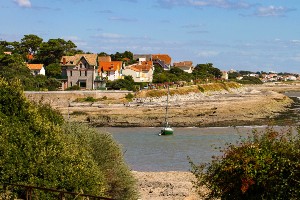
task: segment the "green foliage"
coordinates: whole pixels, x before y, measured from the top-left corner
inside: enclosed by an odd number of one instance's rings
[[[135,180],[123,159],[123,155],[120,147],[113,139],[111,135],[107,133],[103,133],[99,134],[95,129],[89,127],[82,124],[75,123],[67,124],[66,123],[65,132],[76,140],[89,152],[90,152],[93,159],[97,164],[102,172],[105,172],[105,180],[109,186],[107,190],[107,195],[115,199],[137,199],[137,195],[135,185]]]
[[[66,90],[70,91],[75,90],[80,90],[80,87],[78,85],[74,85],[72,86],[67,88]]]
[[[198,85],[198,87],[199,91],[203,93],[204,91],[205,93],[205,90],[202,86]]]
[[[85,101],[90,102],[95,102],[97,100],[95,98],[91,97],[87,97],[86,96]]]
[[[124,53],[117,52],[114,54],[112,54],[110,55],[112,60],[115,61],[121,61],[125,58],[127,58],[131,60],[133,59],[133,53],[129,51],[125,51]]]
[[[263,83],[259,78],[255,77],[248,76],[244,76],[243,79],[237,81],[238,83],[245,84],[263,84]]]
[[[245,139],[235,145],[230,144],[228,147],[221,151],[223,155],[219,157],[213,157],[212,163],[203,164],[198,166],[191,162],[192,166],[192,171],[197,179],[195,186],[198,188],[205,186],[209,189],[208,193],[204,195],[207,199],[214,199],[218,198],[225,199],[298,199],[300,195],[300,189],[299,185],[300,175],[300,133],[293,133],[292,129],[278,131],[269,127],[262,132],[254,131],[252,135]]]
[[[58,38],[59,39],[49,39],[48,42],[43,42],[40,46],[39,50],[37,53],[36,59],[40,62],[47,66],[54,63],[59,63],[60,60],[63,55],[73,55],[77,53],[76,46],[72,41],[66,41],[62,39]]]
[[[212,63],[208,63],[204,64],[197,64],[192,73],[194,77],[196,80],[199,79],[221,78],[222,74],[222,73],[219,69],[214,67]]]
[[[127,93],[129,94],[125,95],[125,97],[128,101],[132,101],[132,100],[134,97],[135,96],[131,93]]]
[[[21,52],[19,52],[25,55],[23,56],[27,56],[29,54],[36,54],[36,53],[38,50],[43,41],[43,39],[35,35],[31,34],[27,35],[24,35],[24,38],[21,39],[20,46]]]
[[[81,124],[64,123],[63,118],[60,113],[52,109],[49,105],[33,104],[27,101],[23,93],[21,85],[19,81],[8,82],[1,78],[0,81],[0,182],[38,186],[74,192],[80,192],[119,199],[135,199],[136,195],[134,185],[134,180],[128,168],[123,160],[123,156],[119,147],[113,140],[109,134],[98,132]],[[54,197],[40,191],[39,196],[40,199],[53,199]],[[20,198],[26,199],[23,192],[13,191]]]
[[[239,76],[241,75],[237,72],[230,72],[232,73],[228,73],[228,79],[235,79]]]
[[[125,78],[123,79],[118,79],[113,81],[107,82],[107,87],[112,89],[115,90],[120,90],[125,88],[130,91],[134,90],[134,85],[135,83],[132,77],[133,76],[125,76]]]
[[[52,78],[48,78],[42,75],[39,75],[33,76],[28,68],[24,63],[22,56],[16,54],[14,55],[0,55],[0,76],[6,78],[6,79],[11,81],[16,80],[20,80],[24,88],[24,90],[32,91],[51,90],[57,90],[58,87],[62,84],[56,80]]]
[[[47,77],[60,78],[61,76],[61,68],[60,64],[56,63],[55,63],[48,65],[45,69],[46,75]]]
[[[156,83],[174,82],[181,81],[186,81],[188,82],[192,80],[192,74],[190,74],[177,67],[174,67],[169,70],[171,71],[165,71],[161,66],[157,65],[156,64],[153,76],[153,82]]]

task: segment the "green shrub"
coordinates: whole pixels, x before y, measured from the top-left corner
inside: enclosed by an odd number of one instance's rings
[[[83,100],[86,102],[95,102],[97,100],[95,98],[88,96],[90,97],[87,97]]]
[[[136,199],[136,194],[134,186],[134,180],[127,166],[123,160],[123,156],[119,147],[110,135],[105,133],[99,133],[92,129],[80,124],[65,123],[60,113],[54,110],[48,105],[32,104],[24,96],[21,85],[18,81],[9,83],[0,78],[0,183],[8,183],[37,186],[41,187],[52,188],[72,192],[77,192],[119,199]],[[34,191],[38,195],[39,199],[54,199],[53,195],[47,193]],[[24,192],[17,190],[12,190],[12,196],[25,199]]]
[[[129,94],[125,95],[125,97],[128,101],[132,101],[132,100],[134,97],[135,96],[131,93],[127,93]]]
[[[83,111],[75,111],[70,114],[74,115],[87,115],[87,113]]]
[[[239,80],[237,80],[238,83],[245,84],[263,84],[263,83],[260,79],[256,77],[244,76],[243,79]]]
[[[203,93],[205,91],[204,88],[199,85],[198,87],[199,91]]]
[[[123,154],[120,147],[114,140],[112,136],[108,133],[99,132],[95,129],[87,126],[83,124],[74,123],[70,123],[65,125],[65,132],[75,140],[79,142],[82,147],[91,154],[92,157],[99,167],[99,171],[103,172],[105,177],[105,181],[108,184],[107,195],[115,199],[137,199],[137,195],[135,185],[136,185],[135,180],[130,171],[123,158]]]
[[[281,131],[277,131],[272,128],[268,128],[262,132],[254,131],[252,135],[235,145],[230,145],[222,151],[223,155],[219,157],[214,157],[211,163],[196,165],[191,161],[192,167],[192,171],[197,179],[194,185],[198,188],[204,186],[208,188],[209,192],[204,195],[207,199],[221,198],[222,199],[299,199],[300,195],[300,189],[299,185],[300,175],[300,133],[292,133],[292,129]]]
[[[80,90],[80,87],[78,85],[74,85],[74,86],[69,87],[65,90],[72,90],[70,91],[75,90]]]

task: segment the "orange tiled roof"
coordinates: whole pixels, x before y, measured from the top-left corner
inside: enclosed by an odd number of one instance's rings
[[[177,67],[192,66],[193,64],[193,62],[191,61],[183,61],[181,62],[173,63],[174,66]]]
[[[27,67],[31,70],[41,70],[43,66],[43,64],[27,64]]]
[[[100,74],[100,71],[116,71],[120,70],[122,65],[122,61],[114,61],[110,62],[99,62],[99,67],[98,71]]]
[[[146,71],[150,71],[148,70],[152,69],[153,65],[153,62],[151,61],[142,61],[144,62],[140,62],[142,63],[137,65],[133,65],[129,68],[137,72]]]
[[[165,62],[165,64],[170,65],[171,63],[171,57],[169,55],[165,54],[153,54],[152,56],[152,60],[154,60],[158,59]]]
[[[74,56],[64,56],[62,57],[60,62],[61,64],[70,65],[76,65],[83,56],[91,66],[92,65],[96,66],[97,64],[97,54],[77,54]]]
[[[35,57],[31,54],[28,54],[27,57],[28,60],[33,60],[34,58]]]

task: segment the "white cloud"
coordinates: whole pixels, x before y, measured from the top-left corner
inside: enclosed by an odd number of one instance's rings
[[[111,33],[101,33],[103,34],[98,34],[92,37],[94,37],[104,39],[120,39],[124,38],[124,36],[119,34]]]
[[[202,51],[197,54],[199,57],[209,57],[216,56],[220,53],[219,52],[213,51]]]
[[[259,7],[256,13],[254,14],[257,16],[264,17],[285,16],[286,13],[290,11],[292,11],[292,9],[284,8],[286,7],[280,6],[276,7],[271,5],[272,6],[263,7]]]
[[[31,6],[31,4],[30,0],[14,0],[15,4],[16,3],[21,7],[30,8]]]
[[[252,7],[252,5],[243,1],[239,1],[219,0],[157,0],[157,2],[160,6],[170,8],[170,7],[179,6],[192,6],[200,8],[205,7],[215,7],[229,9],[239,9],[248,8]]]

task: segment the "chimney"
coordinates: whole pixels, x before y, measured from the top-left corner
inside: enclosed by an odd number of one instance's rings
[[[66,63],[66,59],[67,58],[63,57],[63,65],[67,64]]]

